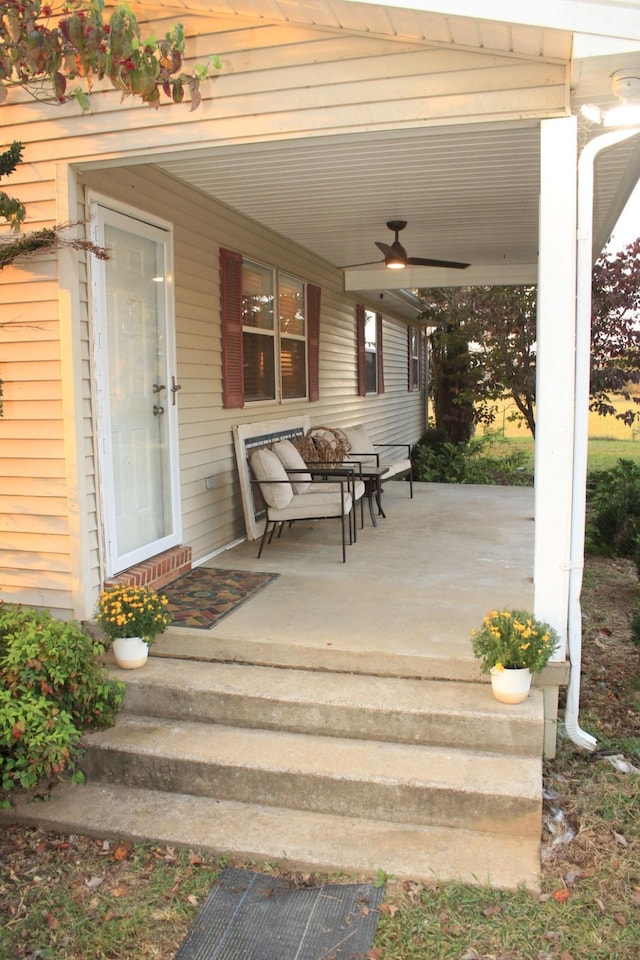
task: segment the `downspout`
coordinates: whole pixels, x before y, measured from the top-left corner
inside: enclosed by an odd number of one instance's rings
[[[575,381],[572,504],[569,582],[568,631],[569,658],[571,667],[566,699],[565,726],[568,735],[579,747],[593,751],[598,741],[580,727],[578,720],[582,654],[582,620],[580,600],[583,579],[586,514],[586,491],[590,382],[591,326],[591,294],[593,255],[593,209],[595,160],[600,152],[639,134],[640,127],[610,132],[597,136],[584,147],[578,163],[576,294]]]

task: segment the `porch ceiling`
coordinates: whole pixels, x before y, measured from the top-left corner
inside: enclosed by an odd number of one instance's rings
[[[463,272],[420,268],[395,272],[369,266],[345,272],[345,285],[355,291],[438,285],[453,281],[468,283],[535,282],[537,267],[539,174],[539,122],[524,116],[502,122],[461,122],[450,116],[438,125],[357,132],[225,145],[159,160],[159,167],[282,235],[336,267],[381,260],[375,241],[393,241],[385,221],[402,218],[409,223],[401,238],[409,255],[471,262],[472,268]],[[271,0],[156,0],[145,9],[184,11],[196,17],[218,13],[272,22],[304,23],[354,35],[375,35],[444,45],[503,52],[520,57],[570,63],[573,35],[565,30],[504,23],[338,0],[311,0],[295,4]],[[604,153],[596,170],[595,227],[597,252],[603,247],[640,173],[639,138]],[[594,102],[605,108],[617,102],[611,91],[610,76],[614,69],[640,62],[640,53],[624,53],[573,62],[570,111],[577,113],[582,102]],[[593,135],[585,125],[582,141]]]

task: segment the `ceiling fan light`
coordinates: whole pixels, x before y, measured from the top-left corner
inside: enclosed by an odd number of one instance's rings
[[[406,265],[405,261],[401,259],[393,259],[389,258],[386,262],[386,267],[390,269],[405,269]]]

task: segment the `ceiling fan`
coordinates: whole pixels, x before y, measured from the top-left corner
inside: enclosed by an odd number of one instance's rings
[[[395,233],[394,242],[390,245],[375,240],[375,244],[384,255],[384,260],[349,265],[340,269],[346,269],[352,267],[371,265],[375,263],[383,263],[388,269],[402,269],[406,267],[415,265],[424,266],[443,267],[455,269],[464,269],[468,267],[468,263],[459,262],[428,258],[408,257],[405,249],[399,241],[399,234],[407,225],[407,221],[401,220],[392,220],[387,222],[387,227]]]

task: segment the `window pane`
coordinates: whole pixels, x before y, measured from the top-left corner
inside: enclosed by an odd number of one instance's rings
[[[281,361],[282,395],[284,399],[306,397],[306,350],[304,341],[282,338],[281,343]]]
[[[377,322],[375,313],[366,310],[365,315],[365,349],[368,350],[376,351],[377,335]]]
[[[254,328],[274,330],[274,294],[273,271],[254,263],[243,261],[242,273],[243,277],[243,325]]]
[[[282,335],[305,336],[304,288],[303,283],[285,275],[280,275],[279,288],[280,331]]]
[[[377,393],[377,361],[376,354],[366,350],[365,357],[365,367],[366,389],[366,393]]]
[[[275,399],[274,342],[273,337],[245,332],[243,336],[244,370],[244,395],[246,401],[254,401]]]

